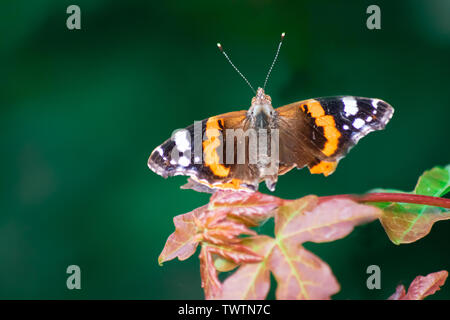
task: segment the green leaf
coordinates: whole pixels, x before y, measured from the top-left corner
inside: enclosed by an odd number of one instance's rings
[[[392,242],[396,244],[409,243],[419,240],[429,233],[434,223],[438,221],[450,219],[450,212],[446,209],[424,205],[397,203],[377,203],[372,204],[384,210],[383,214],[380,220],[387,234]],[[427,171],[419,178],[415,188],[412,192],[406,192],[390,189],[375,189],[370,192],[384,192],[388,193],[395,192],[399,192],[429,196],[442,197],[450,191],[450,164],[445,167],[436,167]]]
[[[427,171],[420,177],[416,186],[413,193],[417,194],[441,197],[447,194],[450,190],[450,164],[443,168],[436,167],[431,170]]]
[[[441,197],[446,195],[450,190],[450,164],[444,167],[434,167],[433,169],[426,171],[420,176],[416,185],[412,192],[408,192],[400,190],[394,189],[384,189],[380,188],[374,189],[369,191],[369,193],[406,193],[422,195]]]
[[[411,204],[403,204],[394,203],[383,209],[383,214],[380,219],[381,223],[390,239],[394,244],[411,243],[416,241],[426,236],[430,232],[433,225],[437,221],[450,219],[450,211],[443,210],[442,208],[419,205]]]

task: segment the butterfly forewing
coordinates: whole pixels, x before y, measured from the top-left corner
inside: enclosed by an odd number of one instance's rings
[[[338,162],[360,139],[371,131],[383,129],[392,116],[394,110],[387,102],[377,99],[347,96],[310,99],[290,104],[276,109],[279,119],[280,141],[280,166],[284,171],[279,174],[287,173],[287,168],[297,167],[301,168],[307,165],[312,173],[322,173],[327,176],[335,171]]]

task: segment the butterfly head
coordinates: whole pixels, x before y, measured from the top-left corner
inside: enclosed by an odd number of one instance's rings
[[[255,97],[252,98],[252,106],[255,105],[264,105],[268,104],[271,105],[271,97],[268,95],[266,95],[263,88],[259,87],[257,90]]]
[[[272,122],[275,112],[272,106],[271,101],[271,97],[268,95],[266,95],[263,88],[258,88],[256,95],[252,100],[251,106],[247,113],[247,119],[249,120],[252,127],[261,128],[265,128]]]

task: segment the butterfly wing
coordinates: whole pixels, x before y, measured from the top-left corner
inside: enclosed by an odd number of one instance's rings
[[[247,111],[237,111],[220,115],[196,122],[192,125],[184,129],[176,131],[171,137],[152,152],[148,161],[149,168],[158,174],[164,177],[179,175],[189,176],[188,184],[182,187],[204,192],[212,192],[216,189],[233,189],[256,190],[259,183],[259,176],[255,166],[249,165],[247,160],[242,163],[237,161],[238,153],[238,142],[226,132],[229,128],[231,132],[245,131]],[[234,159],[225,159],[230,153]],[[227,148],[233,148],[233,152],[227,152]]]
[[[328,175],[334,172],[338,163],[361,138],[373,131],[383,129],[392,117],[394,110],[387,102],[377,99],[347,96],[349,97],[330,97],[305,100],[287,105],[276,109],[279,118],[280,154],[280,176],[295,167],[301,168],[307,165],[311,173]]]
[[[311,99],[290,104],[276,109],[275,117],[279,134],[279,152],[278,175],[282,175],[295,167],[301,168],[307,165],[311,173],[328,175],[334,172],[338,162],[360,139],[371,131],[383,129],[389,121],[394,111],[392,107],[383,100],[349,96],[351,97],[335,97]],[[244,140],[237,138],[236,133],[250,132],[248,122],[247,111],[238,111],[224,114],[199,121],[184,129],[176,131],[171,138],[155,149],[150,156],[148,165],[154,172],[164,177],[179,175],[189,176],[188,184],[182,187],[204,192],[212,192],[218,189],[249,190],[257,190],[260,181],[264,178],[254,162],[249,161],[249,139],[244,133]],[[269,189],[273,190],[277,177],[269,177]],[[238,157],[244,153],[244,159]]]

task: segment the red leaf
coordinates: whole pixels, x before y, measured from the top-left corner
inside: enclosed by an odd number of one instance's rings
[[[339,285],[327,264],[301,246],[305,241],[322,242],[333,241],[344,237],[352,231],[354,226],[377,219],[382,212],[374,207],[359,204],[353,201],[345,199],[334,199],[318,204],[318,198],[314,196],[308,196],[292,202],[280,208],[275,219],[276,245],[272,252],[269,263],[278,283],[276,295],[278,299],[328,299],[339,290]]]
[[[220,219],[208,222],[210,223],[201,224],[201,228],[203,232],[201,236],[204,241],[207,241],[218,245],[222,244],[235,243],[241,241],[237,237],[240,235],[255,235],[256,233],[248,228],[243,224],[239,222],[228,219],[226,215],[219,215]],[[210,215],[216,215],[216,212],[212,211],[208,211],[207,214]]]
[[[195,222],[195,216],[202,212],[207,207],[205,206],[185,214],[174,217],[173,221],[176,229],[175,232],[170,235],[162,252],[159,257],[158,261],[160,265],[164,262],[171,260],[177,257],[180,261],[187,259],[195,252],[198,245],[198,239],[196,238],[197,230],[197,226]]]
[[[225,280],[220,298],[249,299],[264,299],[268,291],[269,279],[269,270],[273,273],[278,283],[276,294],[277,299],[328,299],[339,290],[339,286],[329,266],[319,258],[301,246],[304,241],[324,242],[339,239],[347,235],[356,225],[377,219],[382,212],[375,207],[358,204],[353,201],[345,199],[334,199],[318,204],[317,196],[308,196],[298,200],[286,202],[275,213],[275,239],[268,237],[253,237],[242,243],[248,245],[256,252],[261,254],[265,253],[265,257],[261,262],[243,265],[232,275]]]
[[[208,206],[203,206],[189,213],[178,216],[173,219],[176,229],[174,233],[170,235],[162,252],[158,260],[160,264],[178,257],[179,260],[184,260],[190,257],[195,251],[200,241],[210,243],[219,246],[227,246],[228,253],[232,248],[248,254],[249,254],[247,249],[237,246],[241,240],[239,235],[255,235],[256,233],[248,228],[243,222],[233,219],[229,219],[225,211],[208,210]],[[236,246],[229,246],[234,243]]]
[[[218,295],[221,291],[221,284],[217,276],[217,272],[214,266],[212,255],[207,245],[203,245],[199,256],[200,262],[201,282],[201,286],[204,290],[206,300],[207,299],[211,299]]]
[[[448,272],[446,270],[433,273],[426,276],[418,276],[414,279],[409,288],[407,293],[405,293],[405,288],[403,285],[399,285],[396,289],[396,291],[388,300],[422,300],[428,296],[433,294],[440,289],[441,286],[443,286],[448,276]]]
[[[372,221],[381,216],[381,210],[371,206],[359,204],[351,200],[345,199],[332,199],[318,204],[318,198],[315,196],[307,196],[280,208],[275,218],[275,230],[276,234],[282,234],[283,241],[288,241],[292,240],[298,243],[302,243],[310,241],[319,243],[333,241],[345,237],[353,230],[354,226]]]
[[[233,244],[226,246],[213,246],[209,245],[210,252],[218,255],[237,264],[242,263],[249,263],[260,262],[262,259],[262,257],[253,251],[247,246],[238,244]]]
[[[402,298],[406,295],[405,287],[402,285],[398,285],[396,289],[396,290],[393,295],[388,298],[388,300],[400,300]]]
[[[278,284],[276,292],[277,299],[285,299],[290,300],[299,299],[303,300],[308,299],[330,299],[331,296],[339,291],[340,287],[329,266],[319,258],[307,250],[300,246],[298,248],[292,247],[285,247],[281,245],[275,247],[271,254],[269,263],[271,271],[273,272]]]
[[[240,220],[249,226],[257,226],[261,222],[273,216],[274,210],[284,203],[286,201],[276,197],[256,192],[244,192],[223,191],[217,192],[211,197],[209,208],[218,212],[224,212],[230,216]]]
[[[260,300],[265,298],[269,290],[270,284],[270,274],[269,269],[265,260],[260,263],[250,263],[242,265],[235,273],[224,281],[221,294],[218,298],[223,299],[235,299],[256,300]],[[270,252],[273,246],[273,238],[266,236],[257,236],[242,242],[255,252],[263,257],[267,256],[268,252]]]

